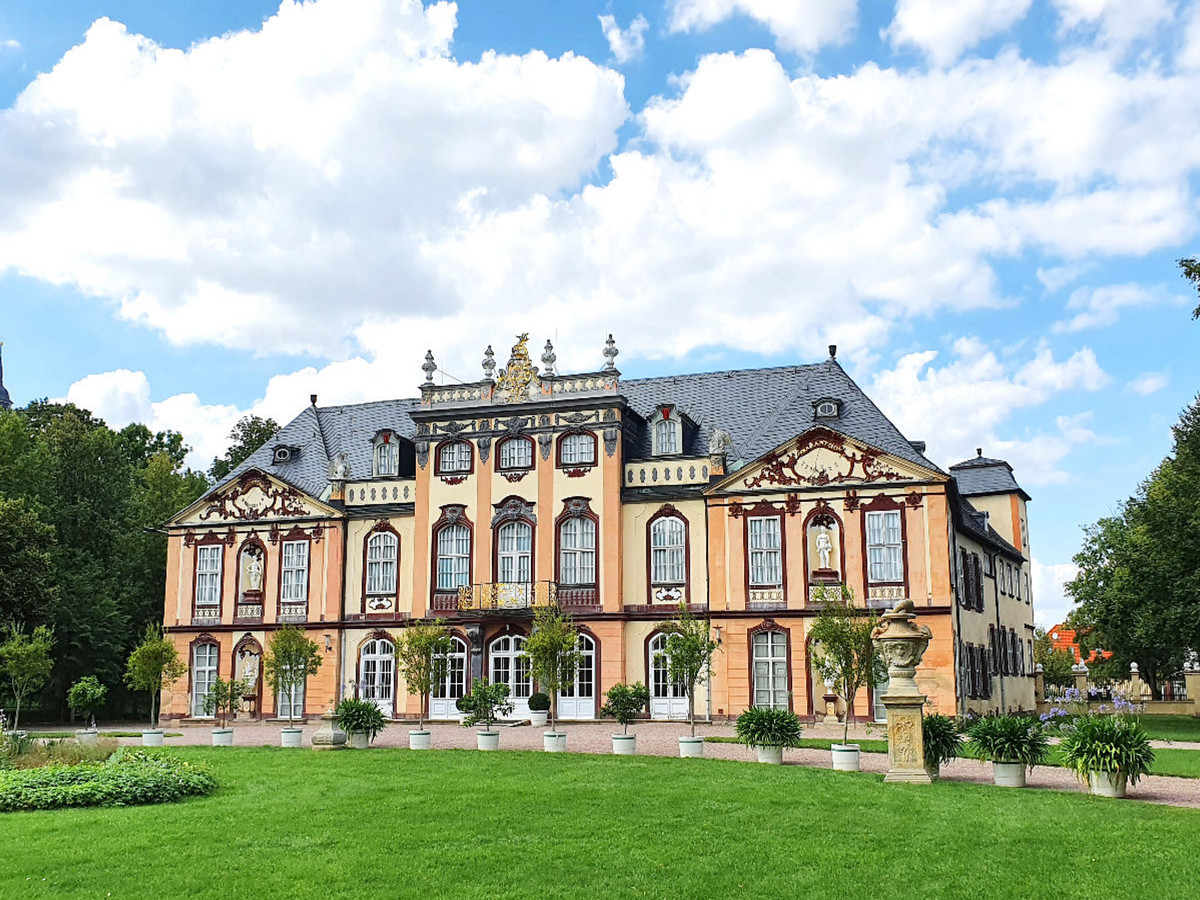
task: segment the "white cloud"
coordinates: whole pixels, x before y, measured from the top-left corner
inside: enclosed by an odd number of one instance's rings
[[[1048,293],[1055,293],[1070,284],[1076,281],[1092,268],[1089,264],[1072,263],[1067,265],[1044,268],[1039,266],[1036,271],[1036,276]]]
[[[1170,0],[1051,0],[1060,18],[1060,35],[1067,35],[1072,32],[1084,32],[1086,36],[1094,36],[1097,41],[1122,52],[1136,41],[1152,34],[1157,29],[1175,17],[1175,4]]]
[[[1169,375],[1164,372],[1144,372],[1131,381],[1129,387],[1136,393],[1142,396],[1148,396],[1165,388],[1169,383]]]
[[[639,14],[633,20],[628,29],[622,30],[613,15],[602,15],[598,16],[603,33],[608,42],[614,61],[621,65],[642,57],[645,45],[645,33],[650,25],[643,15]]]
[[[15,39],[0,39],[0,53],[9,52],[18,52],[22,47],[21,43]]]
[[[1035,621],[1038,626],[1048,628],[1064,622],[1074,603],[1065,594],[1064,585],[1074,579],[1078,572],[1078,567],[1072,562],[1044,564],[1035,557],[1031,561],[1031,578]]]
[[[857,0],[670,0],[669,29],[674,32],[687,32],[706,29],[737,15],[744,15],[764,24],[783,48],[800,53],[812,53],[824,46],[841,44],[847,40],[857,23]]]
[[[1123,308],[1142,307],[1166,303],[1177,305],[1186,301],[1170,293],[1163,285],[1149,290],[1134,283],[1095,287],[1080,287],[1072,293],[1067,304],[1067,310],[1080,310],[1069,319],[1055,322],[1051,329],[1057,333],[1076,332],[1090,328],[1108,326],[1116,323]]]
[[[912,46],[917,48],[936,65],[943,66],[953,63],[965,51],[987,38],[1005,31],[1025,17],[1033,0],[897,0],[894,18],[883,34],[894,47]]]

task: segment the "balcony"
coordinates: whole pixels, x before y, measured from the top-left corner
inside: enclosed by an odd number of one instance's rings
[[[460,612],[516,612],[529,611],[535,608],[558,605],[558,584],[552,581],[532,582],[504,582],[480,583],[458,588],[457,607]]]

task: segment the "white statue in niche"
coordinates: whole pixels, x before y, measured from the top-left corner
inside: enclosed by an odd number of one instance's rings
[[[240,653],[241,666],[240,671],[240,679],[247,684],[247,691],[252,692],[257,683],[259,672],[259,656],[253,649],[247,648]]]
[[[820,562],[821,569],[831,569],[831,555],[833,547],[828,528],[821,526],[816,534],[815,543]]]
[[[254,548],[248,548],[246,552],[247,559],[246,572],[247,589],[253,591],[261,591],[264,569],[261,552]]]

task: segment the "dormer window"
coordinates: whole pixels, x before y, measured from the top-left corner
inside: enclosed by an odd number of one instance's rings
[[[380,477],[395,476],[398,472],[399,447],[397,443],[390,441],[385,441],[378,444],[375,449],[374,459],[376,476]]]
[[[837,418],[840,414],[840,401],[829,398],[825,398],[819,400],[814,403],[814,412],[816,418],[827,419]]]
[[[652,450],[654,455],[664,455],[677,454],[681,452],[681,420],[671,407],[662,407],[652,420]]]
[[[298,447],[290,445],[276,445],[273,449],[272,464],[286,464],[295,460],[298,456],[300,451]]]
[[[461,473],[467,473],[471,471],[472,460],[471,445],[464,441],[454,441],[441,446],[438,453],[438,475]]]

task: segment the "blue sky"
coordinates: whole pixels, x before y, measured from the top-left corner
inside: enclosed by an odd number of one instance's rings
[[[230,424],[248,410],[288,420],[316,391],[324,404],[413,394],[427,346],[450,374],[473,380],[485,344],[502,354],[518,329],[555,341],[561,370],[596,368],[605,334],[615,333],[625,376],[820,360],[826,343],[886,412],[942,466],[983,450],[1008,459],[1030,494],[1039,621],[1056,620],[1082,525],[1110,512],[1169,448],[1169,426],[1197,392],[1195,299],[1174,261],[1196,252],[1200,152],[1200,12],[1176,0],[624,0],[620,2],[340,0],[299,3],[85,1],[0,7],[0,322],[7,384],[18,404],[38,396],[69,397],[119,425],[134,418],[185,432],[199,466],[221,451]]]

